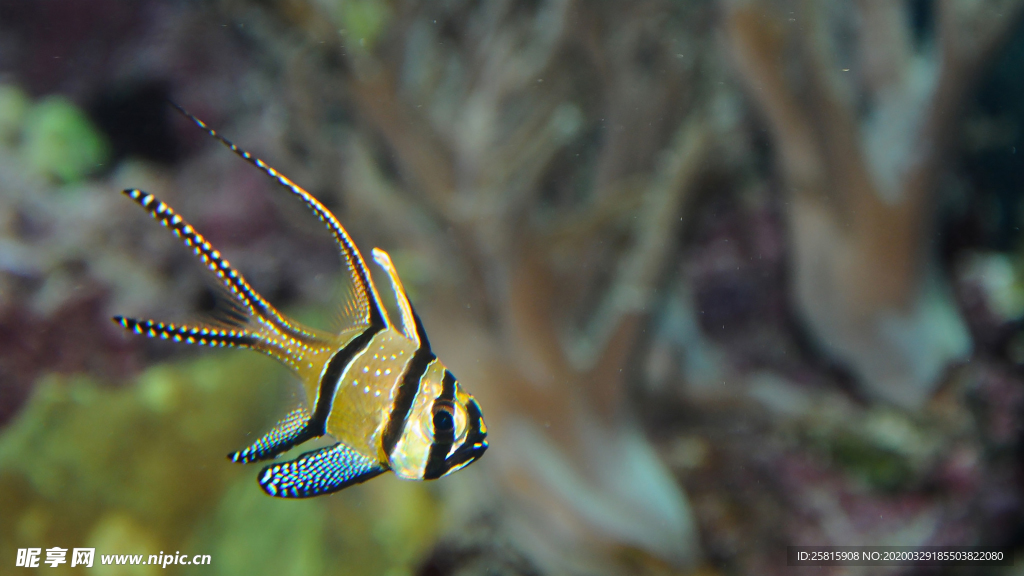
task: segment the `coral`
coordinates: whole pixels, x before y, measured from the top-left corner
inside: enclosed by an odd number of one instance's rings
[[[13,148],[20,138],[23,122],[30,105],[30,99],[19,86],[8,84],[0,84],[0,144],[7,148]]]
[[[76,182],[91,173],[101,169],[109,156],[109,145],[81,110],[64,97],[53,96],[36,103],[26,114],[23,130],[25,159],[34,170],[67,183]]]
[[[618,547],[683,566],[697,561],[697,537],[688,502],[633,419],[623,389],[631,356],[657,281],[672,255],[681,212],[716,127],[695,119],[672,128],[656,122],[648,135],[664,144],[649,181],[627,183],[632,164],[611,172],[595,155],[618,162],[621,154],[644,141],[644,135],[610,137],[588,155],[595,160],[581,167],[596,184],[581,195],[559,187],[545,169],[576,145],[588,146],[600,104],[575,93],[565,78],[547,72],[561,65],[566,45],[576,42],[570,23],[578,16],[570,2],[551,2],[536,6],[536,14],[497,4],[467,15],[426,8],[410,26],[404,50],[420,59],[418,76],[381,50],[349,54],[353,74],[341,86],[393,150],[403,184],[423,195],[428,219],[412,213],[397,200],[403,195],[375,164],[367,139],[351,138],[345,174],[359,211],[390,224],[447,272],[438,276],[458,282],[456,292],[473,296],[468,303],[444,302],[445,320],[430,332],[436,342],[473,340],[472,348],[449,345],[464,380],[472,383],[504,448],[491,457],[495,480],[516,499],[503,509],[517,541],[544,570],[616,570]],[[590,55],[579,73],[610,66],[621,84],[633,71],[615,52]],[[447,20],[465,17],[474,21],[463,43],[438,50]],[[595,251],[586,237],[620,225],[626,249]],[[640,90],[619,95],[601,114],[632,116]],[[586,289],[586,314],[553,289],[558,284]],[[460,261],[440,264],[447,249],[431,230],[450,228]],[[640,50],[644,30],[631,30],[621,41],[631,50]],[[479,74],[461,74],[457,63],[477,53]],[[618,208],[639,207],[630,223],[618,222]],[[594,289],[594,275],[607,273],[614,279]],[[670,82],[658,97],[668,99],[677,85]],[[431,103],[425,110],[411,104],[410,99]],[[532,526],[544,536],[530,535],[524,526]],[[687,74],[670,60],[673,74]],[[485,51],[490,42],[503,47]],[[638,163],[651,161],[640,153]]]
[[[335,20],[341,27],[342,32],[356,40],[358,46],[372,48],[380,35],[386,28],[390,15],[389,4],[364,0],[355,0],[351,1],[335,4],[332,11]]]
[[[1012,1],[1002,3],[1003,12],[952,0],[934,5],[936,23],[927,43],[915,40],[906,6],[898,2],[868,2],[841,7],[801,6],[786,2],[729,2],[726,27],[740,74],[771,129],[790,204],[789,232],[794,264],[794,302],[821,347],[850,367],[871,396],[917,409],[929,398],[947,364],[965,357],[971,345],[946,281],[937,273],[930,241],[937,176],[956,125],[949,120],[963,107],[964,95],[1018,20],[1024,3]],[[862,22],[845,44],[832,41],[853,21]]]

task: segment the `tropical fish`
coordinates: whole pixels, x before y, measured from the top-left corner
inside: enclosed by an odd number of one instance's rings
[[[335,216],[313,196],[261,160],[234,145],[196,117],[176,106],[187,118],[299,198],[324,223],[338,244],[351,284],[339,312],[341,327],[335,334],[306,327],[280,313],[256,291],[199,232],[156,196],[133,188],[123,192],[188,245],[223,287],[226,314],[204,324],[180,325],[114,316],[114,321],[129,330],[146,336],[208,346],[249,348],[271,356],[295,372],[304,386],[306,404],[292,411],[252,445],[227,457],[240,464],[272,459],[299,444],[327,434],[338,443],[300,455],[296,460],[269,465],[257,476],[260,487],[272,497],[303,498],[334,492],[392,470],[399,478],[415,480],[437,479],[477,460],[487,449],[487,432],[479,406],[432,351],[424,328],[405,291],[388,253],[374,247],[372,257],[389,278],[401,317],[401,330],[390,319],[358,248]]]

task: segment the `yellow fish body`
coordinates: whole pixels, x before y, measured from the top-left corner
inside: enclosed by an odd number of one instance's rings
[[[301,498],[330,493],[367,480],[389,470],[404,479],[435,479],[460,469],[478,459],[487,448],[486,429],[479,406],[431,350],[425,331],[386,252],[375,247],[372,257],[388,275],[401,314],[401,330],[391,322],[359,251],[335,216],[306,191],[263,162],[217,134],[197,118],[179,108],[183,115],[300,198],[328,228],[338,245],[351,280],[351,291],[340,309],[344,327],[335,334],[307,328],[279,313],[191,226],[163,202],[145,192],[131,188],[123,192],[182,240],[218,279],[228,293],[229,315],[217,325],[176,325],[116,316],[113,321],[141,335],[203,345],[253,348],[280,361],[294,371],[303,383],[308,403],[286,415],[276,426],[247,448],[229,455],[232,462],[248,463],[270,459],[310,439],[330,434],[338,443],[300,455],[296,460],[266,466],[258,477],[260,486],[271,496]]]

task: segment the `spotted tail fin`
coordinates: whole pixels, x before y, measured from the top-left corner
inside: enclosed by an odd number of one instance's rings
[[[317,337],[309,331],[296,326],[286,319],[248,284],[242,275],[232,268],[226,259],[197,231],[168,205],[149,193],[136,189],[127,189],[122,192],[134,201],[162,225],[169,229],[182,240],[217,278],[222,285],[238,303],[245,312],[260,319],[289,336],[304,341],[313,341]]]
[[[244,330],[224,329],[212,327],[200,327],[170,324],[151,320],[141,320],[119,316],[114,316],[112,320],[125,328],[138,334],[151,337],[214,347],[237,347],[254,348],[259,346],[259,339],[254,335]]]
[[[208,241],[169,206],[151,194],[135,189],[127,189],[124,193],[183,241],[217,278],[230,300],[219,321],[226,326],[197,325],[193,326],[181,326],[154,321],[115,317],[115,321],[128,329],[147,336],[209,346],[247,347],[270,355],[299,373],[317,369],[325,353],[331,349],[330,338],[297,325],[287,319],[255,291],[247,282]]]
[[[364,325],[388,326],[389,321],[361,254],[345,229],[333,214],[320,202],[308,192],[259,158],[240,148],[211,128],[204,122],[175,103],[170,102],[178,111],[241,158],[259,169],[291,193],[299,197],[306,205],[325,225],[331,233],[340,249],[351,279],[353,289],[355,320]]]
[[[304,355],[299,351],[279,340],[244,329],[234,329],[203,325],[179,325],[150,320],[143,320],[118,316],[114,316],[112,320],[128,330],[148,337],[213,347],[230,347],[249,348],[266,354],[276,359],[297,372],[301,372],[304,367]]]

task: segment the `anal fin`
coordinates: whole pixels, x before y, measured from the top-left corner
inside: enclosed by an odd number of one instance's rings
[[[272,458],[315,436],[309,426],[311,415],[308,409],[301,407],[290,412],[269,431],[246,449],[229,454],[228,458],[234,462],[245,464]]]
[[[337,444],[303,454],[296,460],[269,466],[262,471],[259,477],[259,484],[267,494],[277,497],[288,498],[306,498],[334,492],[355,484],[363,482],[383,473],[385,469],[377,460],[362,455],[343,443]]]

